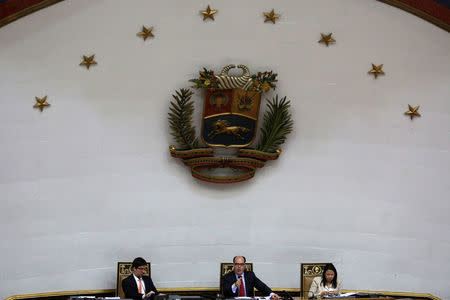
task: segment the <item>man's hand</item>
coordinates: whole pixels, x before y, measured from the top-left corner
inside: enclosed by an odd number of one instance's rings
[[[148,292],[150,293],[145,294],[145,298],[149,297],[153,294],[155,294],[155,292],[153,291]]]
[[[241,284],[241,279],[240,279],[236,281],[235,284],[236,287],[239,288]]]
[[[279,296],[277,294],[273,294],[270,299],[277,300],[279,300]]]

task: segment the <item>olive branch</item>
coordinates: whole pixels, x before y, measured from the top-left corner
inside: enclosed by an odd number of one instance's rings
[[[195,134],[195,127],[192,126],[192,115],[194,111],[194,106],[192,101],[190,101],[191,97],[193,94],[192,90],[182,88],[178,91],[176,91],[176,95],[171,96],[176,100],[170,102],[170,111],[168,114],[170,132],[180,146],[185,149],[191,149],[198,148],[198,140]]]
[[[260,139],[256,149],[260,151],[273,153],[279,150],[279,146],[283,144],[286,140],[287,135],[292,132],[293,126],[293,120],[291,119],[291,115],[288,110],[290,106],[290,101],[286,101],[286,96],[279,100],[277,94],[274,98],[267,103],[268,109],[264,115],[263,124],[261,131]]]

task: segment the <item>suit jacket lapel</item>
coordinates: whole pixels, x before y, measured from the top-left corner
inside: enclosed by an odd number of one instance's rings
[[[138,292],[139,288],[138,290],[138,286],[135,279],[133,274],[131,275],[130,275],[132,280],[132,284],[136,291]]]
[[[143,290],[144,294],[148,291],[150,291],[151,290],[149,277],[145,276],[142,276],[142,280],[145,286],[144,288],[143,286]],[[147,279],[149,280],[146,280]]]
[[[245,282],[246,296],[248,297],[252,297],[253,293],[252,288],[253,290],[253,284],[251,283],[252,279],[248,272],[245,272]]]

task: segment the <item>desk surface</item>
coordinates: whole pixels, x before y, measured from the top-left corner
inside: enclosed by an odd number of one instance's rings
[[[382,296],[384,297],[368,298],[354,298],[350,297],[344,298],[336,298],[339,299],[351,299],[368,300],[394,300],[394,298],[387,296]],[[294,300],[306,300],[310,298],[305,297],[294,297],[293,296]],[[332,298],[324,298],[327,299],[334,299]]]

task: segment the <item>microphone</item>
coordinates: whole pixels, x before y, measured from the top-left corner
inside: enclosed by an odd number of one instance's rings
[[[281,291],[287,296],[287,299],[292,300],[294,300],[292,296],[285,290]]]

